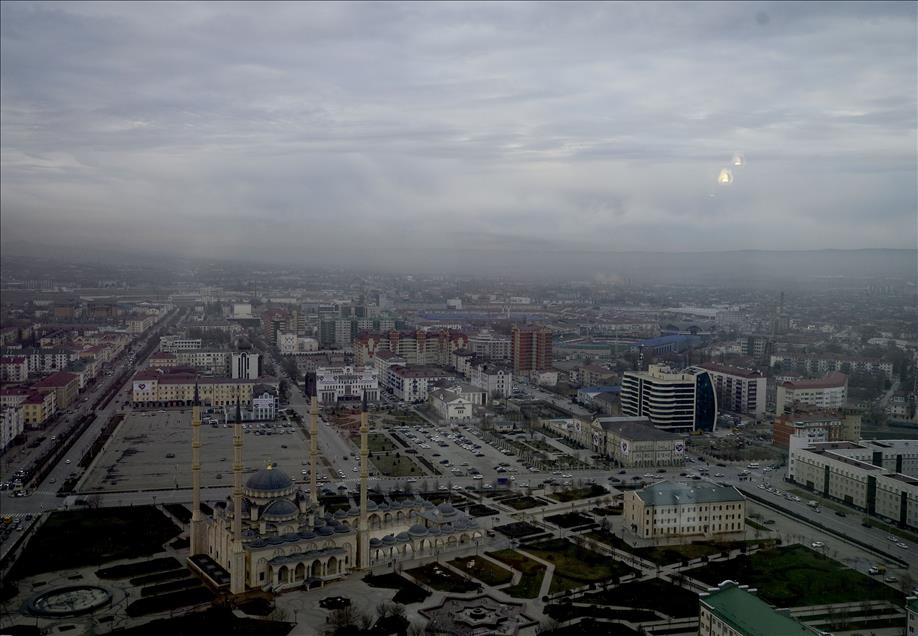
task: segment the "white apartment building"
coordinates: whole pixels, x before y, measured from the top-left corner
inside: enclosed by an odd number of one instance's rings
[[[251,352],[232,352],[230,362],[230,374],[233,379],[257,379],[260,375],[260,354]]]
[[[492,360],[510,360],[512,356],[512,341],[511,337],[498,335],[489,330],[483,330],[477,334],[470,336],[467,348],[473,353],[490,358]]]
[[[828,374],[837,371],[847,373],[883,374],[889,380],[893,380],[893,363],[879,359],[848,357],[836,357],[804,355],[771,355],[769,365],[774,366],[780,363],[785,371],[795,370],[802,373],[815,374]]]
[[[74,348],[65,347],[57,349],[20,349],[8,348],[3,351],[3,356],[25,357],[28,365],[28,374],[42,375],[65,369],[71,362],[80,359],[81,350]]]
[[[766,391],[767,379],[762,372],[709,362],[697,366],[708,372],[713,380],[718,400],[718,410],[751,415],[758,417],[764,415],[766,411]]]
[[[24,382],[28,379],[29,369],[28,358],[25,356],[7,356],[5,355],[0,358],[0,381],[9,382]]]
[[[918,455],[918,440],[863,440],[859,442],[821,442],[797,445],[792,437],[787,474],[788,479],[824,496],[840,501],[865,512],[918,530]]]
[[[140,334],[145,332],[155,324],[158,318],[156,315],[148,315],[144,316],[134,316],[126,320],[127,333],[136,334]]]
[[[823,409],[837,409],[845,406],[847,399],[847,392],[848,380],[846,374],[839,372],[834,372],[822,378],[785,382],[777,387],[776,396],[776,414],[792,413],[795,404],[802,404],[811,405]]]
[[[202,348],[202,340],[199,338],[187,338],[175,335],[160,336],[160,351],[175,353],[181,351],[197,350]]]
[[[646,415],[655,426],[668,430],[690,431],[695,430],[711,430],[715,428],[718,408],[716,392],[711,376],[706,370],[693,367],[679,373],[663,365],[650,365],[647,372],[625,372],[623,376],[620,402],[622,415],[634,417]]]
[[[304,353],[318,351],[319,344],[317,339],[299,336],[295,333],[278,333],[277,335],[277,346],[281,355],[294,355],[300,353]]]
[[[388,388],[388,383],[389,369],[393,367],[402,366],[407,366],[407,361],[393,352],[385,350],[386,351],[378,351],[372,360],[372,364],[376,369],[378,373],[378,377],[383,379],[384,385]]]
[[[490,400],[492,396],[496,395],[500,398],[506,398],[510,396],[513,386],[513,374],[512,367],[508,364],[488,363],[471,364],[470,369],[469,380],[472,385],[483,389]]]
[[[295,353],[297,349],[297,343],[298,337],[296,333],[279,333],[277,335],[277,343],[278,349],[281,355],[286,355]]]
[[[412,403],[426,401],[430,391],[435,383],[444,380],[456,380],[455,375],[439,367],[423,366],[391,366],[388,371],[387,380],[388,388],[401,400]]]
[[[359,401],[365,396],[367,400],[375,402],[379,399],[379,375],[374,367],[342,366],[344,367],[318,367],[316,371],[317,397],[324,404],[333,404],[341,400]]]
[[[0,450],[6,449],[13,439],[23,432],[25,423],[23,406],[19,405],[12,405],[0,407]]]
[[[708,540],[726,540],[744,536],[746,500],[734,487],[701,482],[689,483],[663,481],[636,491],[625,491],[623,513],[626,542],[630,537],[661,544],[684,543],[701,539]]]

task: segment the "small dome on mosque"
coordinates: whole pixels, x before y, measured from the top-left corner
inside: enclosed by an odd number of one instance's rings
[[[286,519],[297,515],[299,509],[291,501],[284,499],[277,499],[268,504],[264,510],[263,515],[266,519]]]

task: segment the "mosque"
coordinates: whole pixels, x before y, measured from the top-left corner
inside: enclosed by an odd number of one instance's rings
[[[201,405],[196,390],[192,411],[192,512],[189,566],[216,587],[238,594],[254,589],[276,592],[293,589],[309,589],[343,577],[354,570],[366,570],[374,566],[459,549],[477,541],[483,536],[476,519],[444,502],[438,506],[417,496],[407,500],[395,500],[385,496],[368,497],[368,417],[365,399],[360,418],[360,503],[330,513],[319,500],[316,479],[318,467],[317,428],[318,406],[314,388],[310,388],[310,491],[303,492],[284,471],[270,464],[252,474],[243,486],[243,437],[238,413],[234,430],[233,494],[213,507],[213,515],[205,516],[200,507],[200,439]]]

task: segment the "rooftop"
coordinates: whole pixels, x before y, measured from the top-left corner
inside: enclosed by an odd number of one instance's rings
[[[428,378],[453,377],[453,374],[441,368],[437,367],[422,365],[397,367],[392,370],[397,376],[408,378]]]
[[[605,431],[613,431],[626,438],[637,441],[661,441],[682,439],[683,436],[661,430],[654,427],[647,416],[633,417],[620,416],[622,417],[605,417],[595,420]]]
[[[846,374],[837,371],[820,378],[803,380],[799,380],[792,382],[785,382],[782,386],[792,389],[800,389],[837,388],[846,385],[848,379]]]
[[[698,365],[698,366],[709,371],[750,379],[765,377],[760,371],[721,364],[714,362],[709,362]]]
[[[636,495],[648,506],[668,506],[704,503],[739,501],[746,500],[734,487],[711,484],[690,484],[683,482],[676,482],[664,481],[636,491]]]
[[[747,590],[730,581],[723,583],[720,588],[700,598],[701,603],[709,608],[714,616],[725,622],[738,632],[747,636],[792,636],[796,634],[812,636],[818,633],[789,616],[778,611]]]
[[[55,388],[65,386],[75,381],[79,381],[79,376],[73,373],[61,372],[57,372],[40,380],[33,385],[36,388]]]

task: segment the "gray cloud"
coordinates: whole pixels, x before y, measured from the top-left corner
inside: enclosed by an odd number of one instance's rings
[[[332,259],[390,262],[404,249],[482,246],[501,251],[517,241],[537,249],[682,251],[755,248],[916,247],[916,5],[912,3],[313,3],[266,4],[4,3],[0,7],[2,238],[5,247],[40,236],[53,243],[154,249],[176,254],[295,258],[321,253]],[[728,188],[717,188],[716,175],[738,149],[748,161]]]

